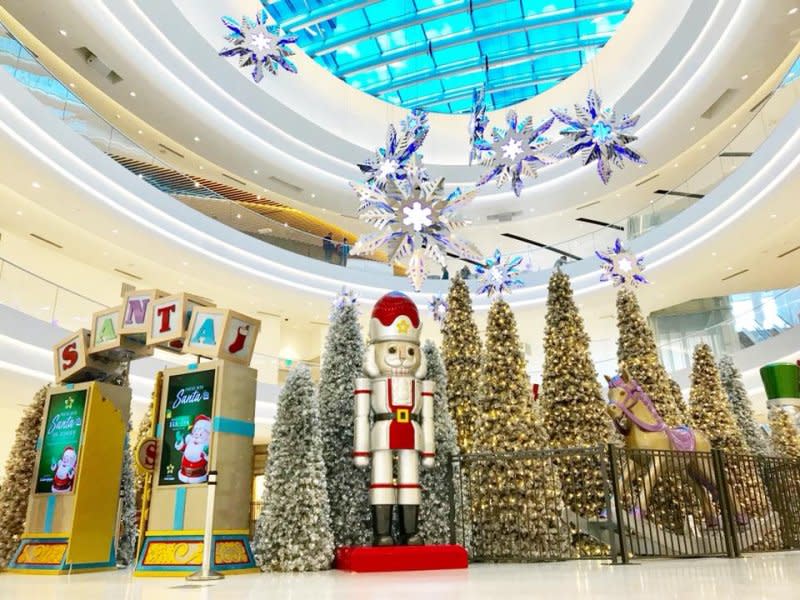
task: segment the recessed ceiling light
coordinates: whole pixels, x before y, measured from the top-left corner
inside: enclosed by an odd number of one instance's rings
[[[118,229],[112,229],[112,233],[114,234],[118,234]]]
[[[717,252],[713,252],[711,253],[712,257],[716,257],[717,256]]]
[[[258,170],[256,169],[254,169],[253,172],[254,174],[258,174]]]
[[[195,142],[199,142],[200,140],[201,139],[197,136],[194,136],[194,140]]]
[[[262,196],[261,195],[257,195],[257,200],[261,200],[262,198]]]
[[[316,196],[315,192],[314,194],[313,192],[311,195],[312,198],[315,198]]]
[[[535,212],[535,208],[529,208],[529,212]]]
[[[194,186],[195,188],[199,188],[200,186],[201,185],[197,182],[194,182]]]
[[[32,182],[32,187],[36,189],[42,188],[39,182],[35,181]]]
[[[75,86],[74,82],[70,82],[69,85],[69,87],[74,89],[75,87]]]
[[[741,80],[743,80],[743,81],[748,79],[749,75],[747,74],[745,74],[741,76]]]
[[[186,261],[182,261],[182,265],[184,266],[188,266],[190,264]]]
[[[19,210],[17,210],[16,213],[17,216],[21,216],[23,215],[23,211]]]
[[[236,216],[237,219],[241,219],[241,213],[237,213]]]
[[[285,222],[284,225],[284,227],[288,227],[288,223]]]
[[[67,31],[63,29],[59,29],[59,33],[63,36],[66,37],[67,35]],[[791,10],[789,14],[792,14]]]
[[[677,168],[679,165],[679,163],[674,163],[674,168]]]
[[[771,214],[770,217],[771,218],[773,219],[777,217],[777,215],[775,214]]]
[[[129,94],[132,97],[136,97],[136,92],[134,91],[130,91]]]
[[[322,208],[322,212],[327,212],[327,209],[326,208]]]
[[[138,174],[138,178],[143,179],[144,175],[143,177],[143,174]]]
[[[140,129],[136,132],[140,135],[144,134],[143,133],[143,130]]]
[[[199,165],[199,169],[202,170],[204,169],[204,166],[203,165]]]
[[[737,128],[738,125],[735,123],[730,126],[733,128]]]
[[[692,131],[693,131],[697,128],[694,126],[695,125],[691,126],[689,130]]]
[[[121,115],[119,114],[117,114],[115,115],[116,119],[121,119]]]
[[[620,193],[616,193],[616,197],[618,198],[622,196],[621,195]]]
[[[797,8],[799,7],[793,7],[795,8],[790,9],[787,14],[789,15],[793,15],[797,13],[799,9]]]
[[[727,269],[729,271],[733,269],[733,267],[732,266],[728,266]]]
[[[706,149],[707,146],[704,144],[702,146],[701,144],[701,149]]]

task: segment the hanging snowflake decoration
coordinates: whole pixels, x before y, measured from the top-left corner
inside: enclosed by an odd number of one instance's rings
[[[407,263],[408,276],[415,290],[419,292],[428,273],[428,264],[432,261],[444,267],[447,252],[472,260],[481,260],[480,252],[470,243],[453,236],[454,231],[469,224],[460,214],[460,210],[475,196],[476,190],[466,193],[457,188],[448,196],[444,196],[444,177],[432,182],[413,178],[403,182],[388,178],[384,190],[375,186],[350,182],[360,199],[359,217],[377,228],[379,232],[360,237],[353,248],[352,255],[370,255],[382,248],[386,248],[389,264]]]
[[[359,297],[355,291],[345,286],[343,286],[332,302],[329,320],[333,321],[338,314],[347,306],[354,306],[357,310]]]
[[[434,320],[440,324],[444,322],[449,306],[446,298],[441,295],[434,295],[428,304],[428,308]]]
[[[485,130],[488,124],[489,120],[486,115],[485,90],[481,88],[473,91],[472,107],[468,127],[468,131],[470,138],[470,146],[469,165],[481,157],[482,151],[478,149],[478,146],[485,146]]]
[[[595,251],[596,256],[603,262],[602,267],[603,271],[600,280],[605,281],[612,280],[615,287],[622,285],[630,288],[649,283],[642,274],[644,270],[644,257],[637,257],[631,252],[625,249],[621,241],[617,238],[614,245],[609,247],[605,253]]]
[[[479,187],[494,179],[499,187],[510,181],[515,195],[519,197],[523,187],[523,178],[535,177],[539,166],[550,164],[553,160],[545,153],[552,143],[544,134],[551,126],[554,120],[552,117],[534,128],[531,116],[519,121],[515,110],[508,110],[506,117],[508,128],[504,130],[495,127],[492,132],[492,142],[481,138],[475,142],[473,148],[480,154],[482,164],[491,168],[477,183]]]
[[[601,100],[595,90],[589,90],[585,107],[575,105],[575,118],[566,111],[551,109],[555,118],[568,126],[559,132],[570,140],[568,147],[559,154],[559,158],[568,158],[580,152],[586,166],[596,160],[598,173],[604,184],[608,184],[612,173],[612,166],[622,169],[625,157],[636,164],[646,164],[646,159],[627,146],[639,138],[627,132],[638,124],[639,116],[624,114],[619,118],[614,109],[610,107],[603,109]]]
[[[257,15],[255,22],[247,17],[242,17],[241,24],[234,19],[226,16],[222,17],[222,21],[229,30],[226,40],[232,43],[232,47],[222,49],[218,55],[227,57],[240,56],[240,68],[252,66],[252,78],[258,84],[264,77],[264,68],[276,76],[280,68],[292,73],[297,73],[297,67],[286,57],[294,55],[293,50],[287,45],[297,43],[297,36],[284,34],[276,25],[267,25],[268,15],[267,10],[262,8]]]
[[[478,277],[480,285],[477,291],[478,294],[486,294],[490,297],[507,293],[513,288],[523,286],[523,282],[519,277],[523,260],[520,256],[503,259],[500,249],[496,249],[492,258],[487,259],[485,265],[476,266],[475,272]]]
[[[392,123],[388,128],[384,147],[379,148],[372,157],[357,165],[366,178],[367,184],[382,191],[389,180],[405,181],[409,177],[413,177],[415,173],[409,173],[409,163],[422,145],[429,130],[426,112],[419,110],[414,110],[401,122],[400,133]]]

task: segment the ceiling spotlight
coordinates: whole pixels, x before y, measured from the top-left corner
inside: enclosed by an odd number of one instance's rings
[[[116,119],[121,119],[121,115],[119,114],[117,114],[115,115]]]
[[[69,87],[74,89],[75,87],[75,86],[74,82],[70,82],[72,83],[69,83]]]
[[[140,135],[144,134],[143,133],[143,132],[140,128],[137,133]]]
[[[240,213],[237,213],[236,216],[237,219],[241,219],[242,218]]]
[[[17,216],[21,216],[23,215],[23,211],[19,210],[17,210],[16,213]]]
[[[704,144],[702,146],[701,144],[701,149],[706,149],[707,146]]]
[[[258,170],[256,169],[254,169],[253,172],[254,174],[258,174]]]
[[[129,94],[132,97],[136,97],[136,95],[135,91],[130,91]]]
[[[789,15],[793,15],[797,13],[799,9],[797,8],[799,7],[795,7],[791,9],[790,9],[787,14]],[[63,35],[66,35],[64,32]]]
[[[201,185],[197,182],[194,182],[194,186],[195,188],[199,188],[200,186]]]
[[[745,74],[741,76],[741,80],[743,80],[743,81],[748,79],[749,75],[747,74]]]
[[[729,271],[733,269],[733,267],[732,266],[728,266],[727,269]]]
[[[197,136],[194,136],[194,140],[195,142],[199,142],[200,140],[201,139]]]
[[[204,166],[203,165],[199,165],[199,169],[202,170],[204,169]]]
[[[717,252],[713,252],[711,253],[712,257],[716,257],[717,256]]]
[[[738,125],[735,123],[730,126],[733,128],[737,128]]]
[[[66,37],[67,35],[67,31],[63,29],[59,29],[59,33],[63,36]],[[790,13],[788,14],[793,14],[790,10]],[[796,10],[795,8],[794,10]]]
[[[693,131],[697,128],[694,125],[690,127],[689,131]]]
[[[771,213],[770,218],[774,219],[778,216],[776,214],[772,214]]]
[[[118,229],[113,229],[110,231],[114,234],[118,234]]]
[[[36,189],[42,188],[39,182],[35,181],[32,182],[32,187]]]
[[[674,163],[674,168],[676,168],[680,165],[678,163]]]
[[[314,194],[313,192],[311,195],[312,198],[315,198],[316,196],[315,192]]]

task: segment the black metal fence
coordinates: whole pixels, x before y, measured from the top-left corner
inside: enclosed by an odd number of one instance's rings
[[[628,450],[609,446],[492,454],[474,454],[452,457],[453,488],[451,534],[453,541],[467,547],[473,561],[504,561],[523,562],[594,558],[626,562],[632,557],[738,556],[742,553],[800,549],[800,461],[786,458],[727,454],[716,450],[710,453]]]

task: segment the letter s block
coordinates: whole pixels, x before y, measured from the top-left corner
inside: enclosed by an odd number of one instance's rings
[[[103,364],[88,354],[91,332],[86,329],[79,329],[54,346],[54,370],[56,383],[76,383],[96,378],[104,374]]]

